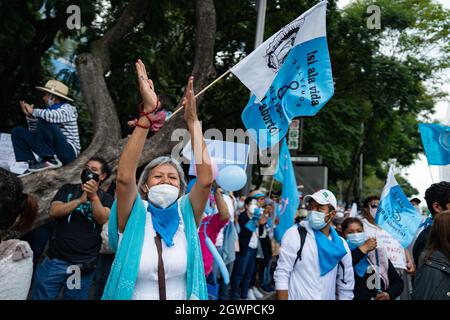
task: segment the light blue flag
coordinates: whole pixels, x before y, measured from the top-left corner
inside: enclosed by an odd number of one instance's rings
[[[375,219],[376,224],[387,232],[400,242],[402,246],[406,248],[412,242],[422,220],[421,214],[414,208],[405,195],[395,179],[393,167],[391,166],[389,170],[387,181],[384,187]]]
[[[294,224],[294,219],[296,211],[300,203],[293,165],[291,159],[287,144],[285,139],[282,140],[277,170],[273,178],[282,183],[282,187],[281,204],[278,205],[277,212],[279,219],[279,223],[275,229],[274,232],[275,239],[280,242],[286,230]]]
[[[439,124],[419,124],[419,129],[421,136],[423,145],[427,159],[429,165],[446,165],[450,164],[450,126],[447,126]]]
[[[334,87],[326,36],[326,2],[321,2],[290,23],[270,38],[231,70],[253,93],[241,116],[243,122],[250,134],[256,141],[260,148],[265,149],[277,143],[286,135],[289,125],[293,118],[300,116],[314,116],[330,99],[334,93]]]

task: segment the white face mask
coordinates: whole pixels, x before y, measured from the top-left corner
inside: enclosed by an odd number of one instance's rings
[[[370,212],[371,216],[375,219],[376,216],[377,208],[370,208]]]
[[[257,202],[256,200],[252,200],[248,206],[248,212],[253,215],[258,207]]]
[[[308,220],[310,227],[316,230],[319,230],[323,228],[327,225],[330,220],[329,219],[327,223],[325,220],[325,216],[326,217],[325,213],[319,211],[311,210],[310,211],[307,217],[307,222]]]
[[[161,208],[166,208],[175,202],[178,198],[179,194],[179,190],[177,187],[167,184],[160,184],[153,186],[149,189],[147,185],[146,186],[148,190],[148,200],[153,204]]]
[[[54,103],[54,98],[52,97],[53,98],[48,98],[47,101],[47,105],[48,107],[52,106],[55,102]]]

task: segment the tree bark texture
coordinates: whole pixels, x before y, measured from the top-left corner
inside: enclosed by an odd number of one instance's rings
[[[141,21],[148,8],[148,0],[131,0],[113,27],[100,39],[93,41],[89,52],[80,54],[77,59],[77,70],[83,97],[91,114],[94,131],[94,136],[89,146],[75,161],[58,169],[36,173],[22,178],[26,192],[37,195],[39,206],[39,214],[32,228],[40,226],[49,220],[48,210],[52,199],[59,188],[66,183],[80,183],[80,174],[86,162],[93,156],[101,156],[107,160],[113,170],[113,174],[107,182],[114,180],[120,155],[127,141],[127,137],[121,139],[121,130],[115,106],[107,87],[104,75],[108,72],[110,65],[109,49],[123,38],[135,25]],[[195,47],[193,71],[195,87],[195,92],[206,86],[215,75],[214,62],[214,51],[216,24],[214,0],[196,0]],[[170,154],[172,149],[179,141],[171,141],[172,132],[176,129],[186,127],[181,112],[168,120],[162,129],[147,140],[139,163],[141,167],[157,156]],[[140,93],[136,84],[136,94]]]

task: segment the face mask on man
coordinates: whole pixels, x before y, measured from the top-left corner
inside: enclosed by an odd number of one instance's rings
[[[348,243],[355,247],[359,247],[364,244],[366,240],[366,236],[364,232],[360,232],[358,233],[352,233],[348,234],[346,238]]]
[[[308,215],[307,218],[308,222],[312,229],[319,230],[325,227],[330,220],[329,219],[327,223],[325,220],[325,213],[318,211],[310,210]]]
[[[99,175],[95,173],[89,169],[88,168],[84,168],[81,174],[81,180],[83,184],[90,180],[94,180],[97,182],[99,182]]]
[[[146,183],[146,187],[148,191],[148,200],[153,204],[159,207],[164,209],[168,207],[172,204],[178,199],[179,193],[179,189],[176,187],[169,184],[161,184],[155,185],[150,188],[149,189]]]
[[[255,212],[258,208],[259,207],[255,204],[250,204],[248,207],[248,209],[249,213],[254,214]]]

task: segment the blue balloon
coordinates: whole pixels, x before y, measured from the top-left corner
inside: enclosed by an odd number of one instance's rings
[[[214,244],[212,242],[210,238],[206,236],[205,238],[205,242],[208,248],[212,255],[213,255],[214,259],[218,265],[220,271],[222,275],[224,283],[228,285],[230,281],[230,278],[228,270],[223,260]]]
[[[226,191],[230,192],[235,191],[242,189],[245,185],[247,181],[247,176],[245,171],[240,167],[236,165],[230,165],[220,170],[216,179],[219,186]]]

